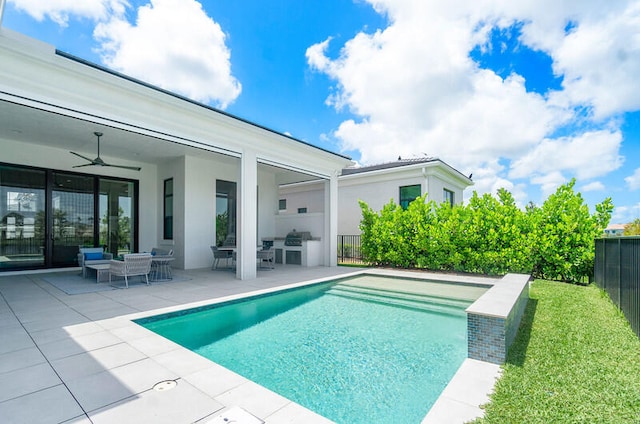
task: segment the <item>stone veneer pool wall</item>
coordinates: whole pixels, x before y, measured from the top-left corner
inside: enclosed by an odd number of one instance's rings
[[[515,338],[523,314],[529,298],[529,287],[530,275],[518,274],[507,274],[475,302],[466,309],[468,325],[468,357],[495,364],[501,364],[505,362],[508,349]]]

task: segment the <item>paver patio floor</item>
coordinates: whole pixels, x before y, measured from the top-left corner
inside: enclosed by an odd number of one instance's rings
[[[0,386],[0,423],[199,423],[216,422],[215,417],[233,407],[239,407],[270,424],[290,422],[321,423],[330,421],[274,393],[131,322],[132,318],[151,315],[151,311],[160,313],[221,299],[322,278],[351,274],[359,269],[340,267],[324,267],[306,268],[279,265],[275,270],[259,271],[256,280],[240,281],[229,271],[208,269],[183,271],[191,279],[149,286],[135,286],[127,289],[68,295],[43,279],[60,272],[0,275],[0,375],[4,383]],[[168,380],[178,382],[172,390],[154,390],[154,384]],[[87,284],[95,284],[94,280],[87,279]]]

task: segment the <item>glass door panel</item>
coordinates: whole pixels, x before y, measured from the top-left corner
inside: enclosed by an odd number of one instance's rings
[[[77,266],[77,255],[80,246],[94,246],[94,197],[93,178],[86,176],[54,172],[52,179],[51,214],[52,266]]]
[[[6,166],[0,166],[0,269],[4,270],[13,269],[20,269],[44,266],[46,245],[45,230],[45,199],[46,173],[42,170],[36,170]]]
[[[99,223],[100,245],[107,246],[107,251],[113,253],[114,257],[135,251],[134,238],[135,216],[134,203],[134,183],[125,181],[101,179],[100,180],[99,213],[100,219]]]

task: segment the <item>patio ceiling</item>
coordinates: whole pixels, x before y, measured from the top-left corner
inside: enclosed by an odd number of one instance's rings
[[[97,141],[94,132],[99,131],[104,134],[101,140],[101,155],[119,158],[134,159],[144,163],[156,164],[174,158],[199,151],[199,149],[155,138],[150,136],[58,114],[0,100],[0,138],[74,151],[94,158],[97,151]],[[162,148],[158,148],[158,142],[163,142]],[[224,156],[211,152],[215,155]]]
[[[92,122],[6,101],[0,99],[0,139],[3,139],[51,147],[76,152],[92,158],[97,155],[97,141],[94,132],[98,131],[104,134],[101,140],[101,156],[131,160],[142,163],[156,164],[187,155],[201,156],[205,154],[213,159],[226,161],[236,159],[230,156],[204,149],[181,144],[167,139],[163,139],[140,133],[119,128],[102,123]],[[281,184],[304,181],[315,180],[317,177],[270,165],[261,164],[260,166],[276,173],[276,180]],[[78,157],[78,164],[84,163]]]

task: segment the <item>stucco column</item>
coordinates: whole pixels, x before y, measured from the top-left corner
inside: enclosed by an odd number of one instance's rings
[[[240,171],[238,188],[237,233],[236,241],[237,249],[236,278],[243,280],[253,279],[257,277],[256,265],[257,221],[257,161],[255,151],[247,150],[243,152],[240,163]]]
[[[338,177],[336,172],[330,179],[325,180],[324,191],[325,220],[324,237],[324,266],[337,266],[337,246],[338,224]]]
[[[6,1],[4,0],[0,0],[0,30],[1,30],[3,18],[4,13],[5,9]]]

